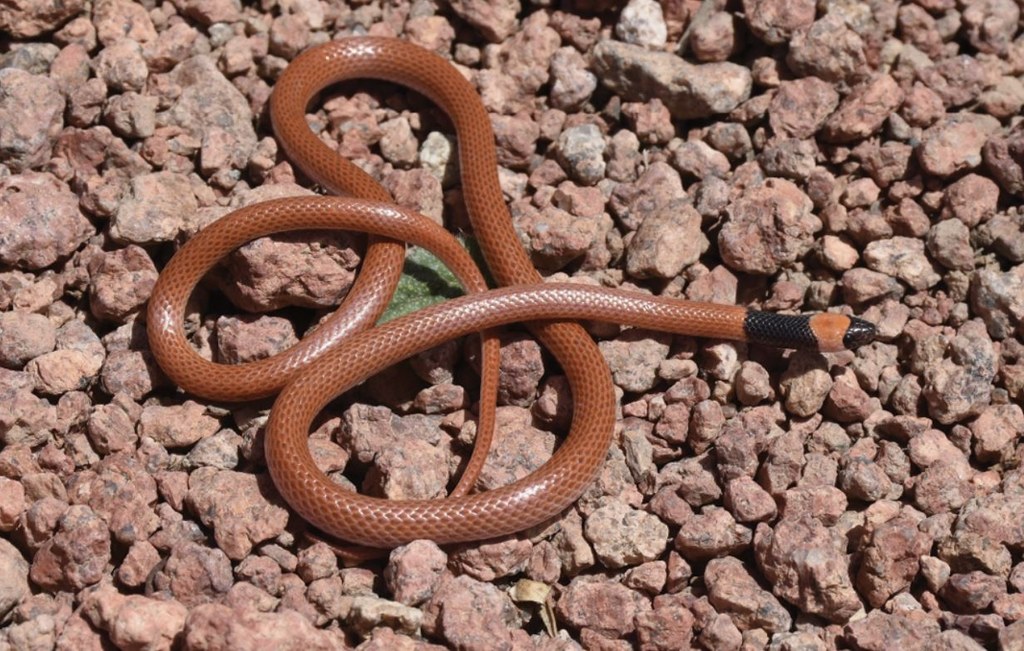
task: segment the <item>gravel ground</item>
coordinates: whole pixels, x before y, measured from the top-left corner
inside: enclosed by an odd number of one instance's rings
[[[808,0],[557,2],[267,0],[245,9],[235,0],[14,0],[0,3],[0,48],[0,603],[0,649],[723,649],[1024,649],[1024,477],[1018,468],[1024,432],[1024,184],[1024,41],[1015,0],[854,0],[816,4]],[[421,540],[363,567],[345,568],[277,498],[262,461],[261,436],[268,405],[215,405],[177,392],[151,359],[140,314],[160,269],[187,237],[239,205],[312,191],[281,154],[267,124],[267,100],[275,78],[305,47],[337,37],[365,33],[406,38],[451,59],[476,85],[496,127],[503,188],[520,238],[545,276],[781,311],[829,310],[861,315],[879,326],[879,341],[854,352],[821,356],[592,325],[621,395],[616,440],[600,478],[562,518],[507,540],[444,549]],[[310,441],[319,465],[337,481],[392,498],[443,496],[475,435],[475,341],[453,342],[380,375],[327,409]],[[239,250],[198,290],[188,324],[198,350],[226,363],[257,359],[286,348],[339,301],[358,270],[361,240],[344,234],[300,234],[259,240]],[[466,230],[447,120],[423,99],[390,85],[352,82],[312,108],[310,122],[339,152],[382,180],[399,202]],[[542,464],[565,431],[569,395],[561,372],[531,338],[513,328],[505,334],[498,440],[480,484],[500,486]]]

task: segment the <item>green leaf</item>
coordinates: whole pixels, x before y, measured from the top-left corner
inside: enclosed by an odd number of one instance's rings
[[[378,325],[436,303],[457,297],[465,293],[461,285],[453,273],[435,256],[425,249],[412,245],[407,253],[403,272],[391,302],[380,318]],[[459,236],[459,241],[467,249],[477,262],[478,267],[485,270],[479,248],[473,238]]]

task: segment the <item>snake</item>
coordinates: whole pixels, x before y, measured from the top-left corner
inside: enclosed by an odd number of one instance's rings
[[[498,539],[555,519],[578,500],[603,467],[613,440],[617,398],[608,365],[594,340],[580,322],[599,321],[681,335],[829,352],[852,349],[874,340],[876,328],[867,320],[835,312],[781,314],[575,282],[545,282],[519,239],[499,184],[496,146],[489,116],[472,83],[448,59],[405,40],[383,37],[345,37],[307,49],[292,60],[275,83],[269,103],[272,127],[286,156],[311,179],[334,194],[283,198],[246,206],[206,226],[182,245],[162,270],[146,307],[147,331],[152,354],[171,381],[186,392],[212,400],[242,402],[275,395],[264,430],[266,467],[280,496],[303,519],[330,537],[367,548],[391,549],[421,538],[448,544]],[[337,397],[393,364],[453,339],[479,333],[484,337],[477,444],[462,480],[446,499],[388,499],[360,493],[332,480],[315,464],[308,442],[312,421]],[[184,323],[189,300],[197,284],[223,257],[251,240],[286,230],[339,229],[366,232],[367,245],[358,276],[336,312],[286,351],[254,362],[224,364],[204,359],[189,342]],[[378,182],[319,138],[306,121],[306,111],[323,90],[341,81],[369,78],[394,83],[420,93],[446,113],[456,133],[463,196],[473,230],[496,287],[490,289],[463,246],[444,228],[412,210],[398,206]],[[570,385],[572,419],[562,443],[538,469],[502,487],[476,492],[472,484],[486,456],[493,419],[497,380],[499,344],[493,329],[522,322],[558,362]],[[378,325],[400,278],[407,242],[428,249],[453,271],[466,293]]]

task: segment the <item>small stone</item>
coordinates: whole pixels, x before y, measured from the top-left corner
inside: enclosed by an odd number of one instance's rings
[[[708,599],[715,609],[730,616],[736,624],[744,629],[761,628],[773,633],[780,633],[789,630],[793,620],[783,605],[769,592],[761,588],[748,569],[736,558],[728,558],[713,559],[709,562],[705,571],[705,578],[708,588]]]
[[[588,515],[585,521],[584,534],[592,543],[598,559],[606,568],[617,568],[639,564],[657,559],[667,546],[669,535],[668,527],[655,516],[632,508],[622,502],[614,501],[606,504]]]
[[[749,69],[729,62],[711,63],[694,66],[676,55],[666,52],[650,51],[638,46],[604,39],[593,48],[593,71],[604,85],[628,102],[647,101],[658,97],[675,118],[692,119],[730,112],[749,97],[752,83]]]
[[[630,0],[620,13],[615,29],[616,36],[623,42],[654,48],[658,48],[666,43],[667,35],[667,27],[665,23],[661,5],[654,0]]]
[[[19,268],[33,270],[44,268],[71,254],[96,232],[94,228],[80,210],[78,200],[65,183],[48,173],[27,172],[0,180],[0,227],[5,235],[0,242],[0,263]],[[3,136],[0,132],[0,151],[4,151],[2,143]],[[25,123],[23,115],[18,123]]]

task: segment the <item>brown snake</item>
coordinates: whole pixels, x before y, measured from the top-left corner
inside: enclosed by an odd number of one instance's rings
[[[612,439],[616,403],[610,373],[592,338],[573,320],[600,320],[687,335],[834,351],[871,341],[875,328],[861,319],[834,314],[788,316],[750,311],[743,307],[686,301],[573,284],[543,284],[516,235],[498,184],[498,165],[489,117],[473,87],[447,60],[396,38],[346,38],[313,48],[296,57],[277,82],[270,102],[274,129],[288,156],[312,178],[334,191],[359,198],[309,197],[276,200],[241,209],[209,226],[184,245],[163,271],[148,304],[148,332],[153,353],[169,377],[185,390],[211,399],[239,401],[280,393],[271,410],[265,433],[266,461],[274,482],[286,502],[310,523],[329,535],[364,546],[390,548],[419,538],[445,543],[486,539],[521,531],[558,515],[578,498],[601,468]],[[497,380],[497,341],[485,335],[478,444],[461,483],[447,500],[387,500],[356,494],[332,482],[316,467],[306,442],[312,420],[335,397],[386,367],[447,340],[514,322],[525,322],[558,361],[570,381],[574,420],[563,444],[541,468],[512,484],[482,493],[469,493],[488,449]],[[183,325],[186,303],[199,280],[221,257],[250,240],[275,232],[315,228],[362,230],[373,234],[358,278],[338,312],[297,345],[276,356],[248,364],[224,365],[206,361],[188,343]],[[357,167],[341,158],[311,132],[304,117],[308,104],[325,86],[355,78],[383,79],[412,88],[436,103],[450,116],[457,132],[465,201],[476,236],[499,289],[488,291],[473,262],[451,235],[422,216],[393,206],[386,191]],[[372,328],[388,303],[401,272],[405,248],[398,240],[429,248],[456,273],[470,294]]]

